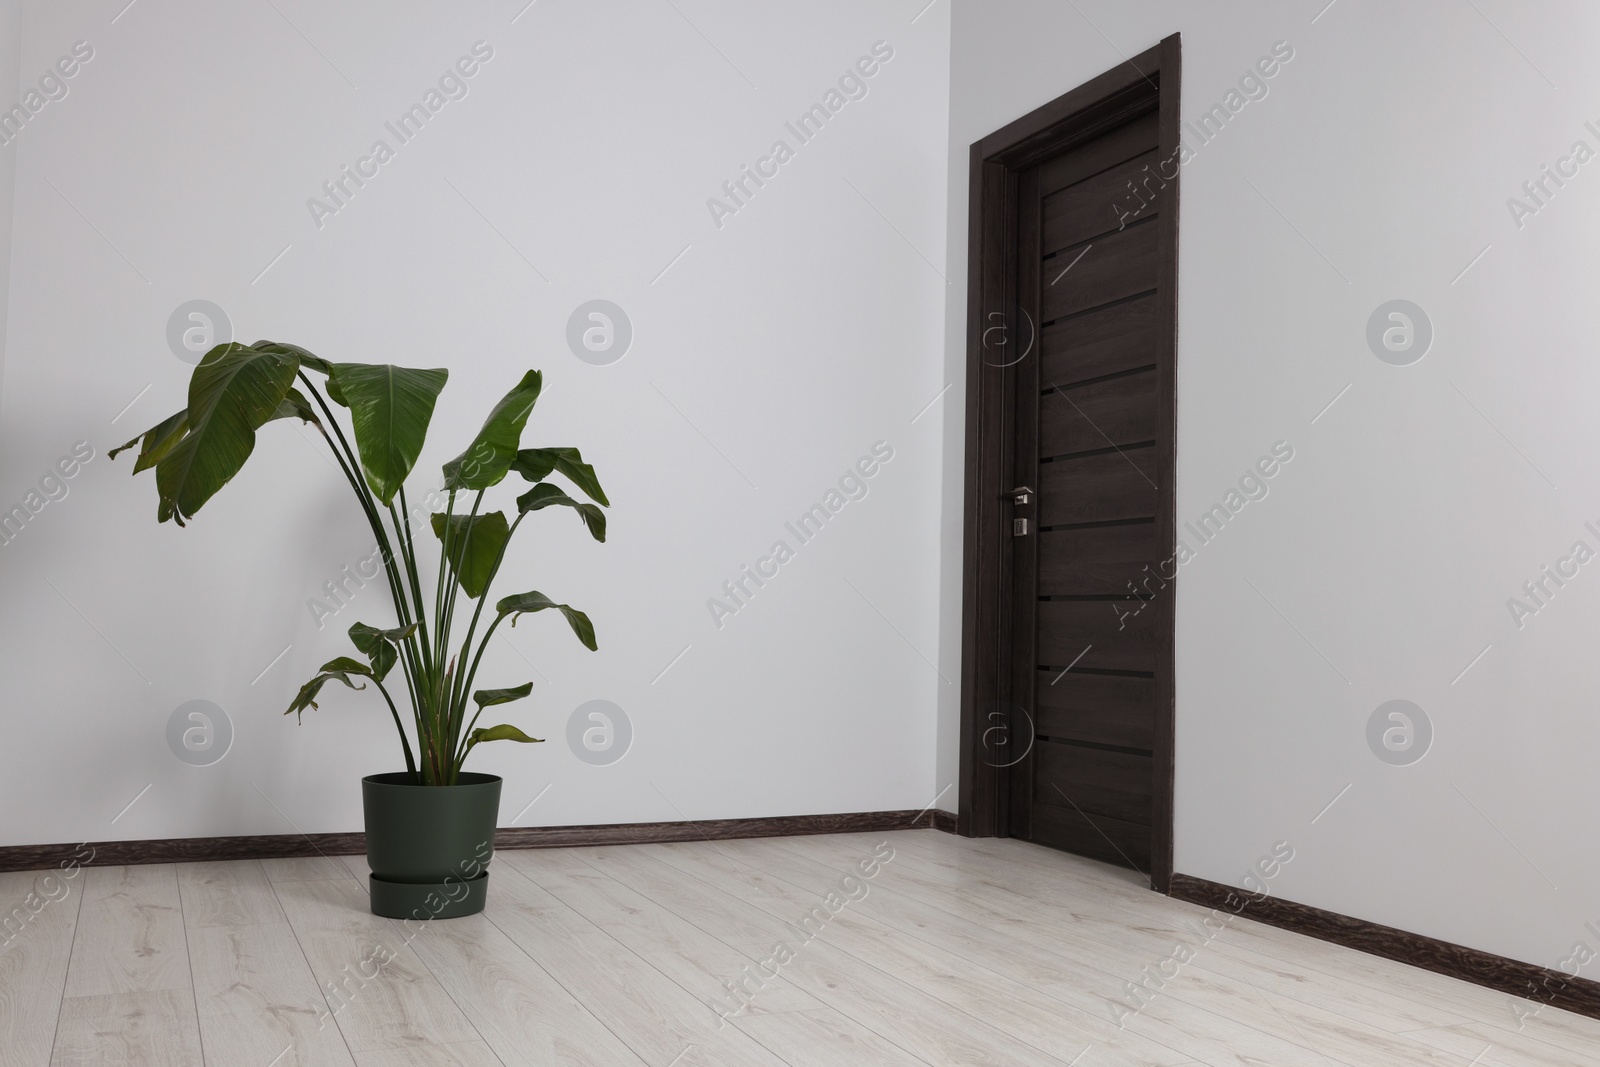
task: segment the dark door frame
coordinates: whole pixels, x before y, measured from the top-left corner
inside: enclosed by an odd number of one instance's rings
[[[1019,179],[1025,169],[1151,111],[1157,112],[1160,159],[1174,162],[1162,168],[1162,204],[1155,224],[1160,232],[1158,351],[1158,489],[1157,545],[1175,545],[1174,451],[1177,294],[1180,35],[1172,34],[1153,47],[974,143],[970,148],[966,427],[961,717],[958,833],[967,836],[1006,836],[1008,821],[1007,773],[993,760],[995,729],[1010,731],[1004,712],[1011,689],[1013,548],[1009,492],[1014,486],[1015,375],[985,358],[985,332],[995,311],[1004,326],[1017,299],[1021,262],[1018,225]],[[1174,735],[1173,634],[1175,583],[1170,583],[1150,606],[1159,612],[1151,874],[1153,889],[1166,894],[1172,873]]]

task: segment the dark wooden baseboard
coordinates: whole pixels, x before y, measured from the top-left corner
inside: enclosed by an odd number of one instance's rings
[[[934,827],[954,833],[955,817],[948,812],[903,810],[855,813],[694,821],[545,827],[510,827],[497,830],[495,848],[512,849],[643,843],[881,831]],[[363,832],[300,835],[265,835],[15,846],[0,847],[0,872],[50,869],[76,861],[81,867],[240,859],[353,855],[366,852]]]
[[[1173,874],[1169,895],[1177,898],[1483,986],[1539,1003],[1600,1019],[1600,983],[1569,974],[1271,896],[1255,898],[1243,891],[1193,876]]]

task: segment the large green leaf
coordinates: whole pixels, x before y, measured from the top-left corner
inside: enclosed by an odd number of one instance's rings
[[[274,416],[285,399],[299,366],[299,356],[262,351],[232,343],[213,348],[195,369],[190,384],[186,421],[190,430],[156,464],[160,522],[175,518],[180,527],[239,471],[255,447],[255,431]]]
[[[532,683],[528,682],[514,688],[477,690],[473,695],[474,700],[480,708],[507,703],[527,697],[531,693]]]
[[[606,534],[606,516],[598,506],[574,500],[554,484],[540,482],[517,499],[519,513],[539,510],[549,506],[566,506],[575,509],[596,541],[604,542]]]
[[[540,592],[532,591],[502,598],[496,605],[499,616],[512,615],[512,626],[516,625],[516,617],[524,613],[532,613],[551,608],[559,610],[581,642],[592,651],[597,649],[594,626],[585,613],[567,605],[556,603]]]
[[[442,369],[419,369],[385,365],[339,363],[331,365],[330,381],[350,409],[358,453],[370,488],[386,507],[409,474],[420,454],[438,395],[446,383],[449,371]]]
[[[319,673],[301,687],[297,695],[284,714],[297,713],[297,722],[306,707],[317,708],[316,698],[327,681],[336,680],[355,690],[366,689],[365,685],[354,683],[349,676],[374,677],[373,671],[368,666],[348,657],[339,657],[326,663],[319,669]]]
[[[434,513],[431,518],[432,531],[448,546],[447,558],[463,590],[475,600],[484,593],[492,577],[501,552],[509,538],[509,526],[503,513],[497,511],[475,517]],[[449,537],[446,541],[447,519]]]
[[[113,459],[121,452],[141,444],[132,473],[136,474],[157,464],[182,438],[187,432],[187,410],[181,410],[145,432],[124,444],[108,451],[107,457]]]
[[[553,471],[561,473],[593,500],[609,507],[609,501],[599,483],[592,465],[583,462],[578,448],[523,449],[518,452],[512,467],[531,482],[540,482]]]
[[[449,490],[482,490],[499,483],[505,476],[517,455],[522,431],[542,388],[542,374],[536,370],[529,370],[515,387],[492,410],[476,438],[466,451],[444,465],[445,488]]]

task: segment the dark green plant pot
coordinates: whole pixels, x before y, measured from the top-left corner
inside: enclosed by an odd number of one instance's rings
[[[502,781],[497,775],[463,772],[455,786],[422,786],[407,771],[370,775],[362,779],[367,857],[370,870],[371,911],[388,918],[425,920],[481,913],[485,905],[489,862],[492,855]]]

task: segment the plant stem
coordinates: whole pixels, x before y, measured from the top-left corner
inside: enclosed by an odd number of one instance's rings
[[[394,560],[394,552],[377,510],[374,500],[362,477],[355,473],[360,470],[360,464],[326,402],[302,370],[299,377],[323,411],[328,424],[338,439],[338,447],[334,446],[325,428],[321,431],[329,443],[364,511],[381,549],[391,593],[402,626],[410,624],[411,619],[402,592],[403,588]]]
[[[451,489],[447,501],[443,530],[440,536],[441,548],[435,592],[434,617],[436,621],[434,661],[442,671],[445,651],[445,643],[448,626],[444,613],[444,601],[446,590],[447,563],[454,532],[453,527],[454,505],[456,490]]]
[[[390,509],[391,519],[401,540],[406,572],[410,585],[419,627],[420,645],[423,655],[423,667],[430,675],[432,671],[432,659],[429,650],[427,616],[424,607],[416,561],[415,548],[409,510],[403,485],[399,486],[400,515],[404,517],[403,535],[401,531],[401,523],[391,502]]]
[[[401,738],[408,771],[414,780],[417,776],[417,767],[412,750],[400,720],[397,709],[387,689],[380,680],[374,677],[374,681],[388,704],[393,719]]]
[[[460,571],[470,546],[471,535],[484,495],[484,490],[478,490],[460,539],[459,551],[452,557],[451,580],[446,593],[445,615],[452,630],[457,593],[461,587]],[[441,695],[445,701],[443,710],[445,718],[441,726],[441,740],[447,740],[453,753],[457,739],[446,724],[457,721],[455,709],[459,679],[458,675]],[[448,650],[448,631],[441,641],[442,648],[441,655]],[[460,661],[458,657],[452,659],[452,664]]]
[[[475,676],[478,664],[489,641],[499,624],[507,616],[498,614],[486,631],[482,641],[479,646],[470,669],[470,675]],[[456,766],[458,770],[466,755],[466,749],[461,747],[461,737],[470,736],[471,731],[484,709],[480,707],[464,730],[457,734],[456,742],[460,754],[456,758]]]
[[[358,499],[378,542],[384,562],[387,581],[401,626],[410,625],[410,619],[394,559],[394,552],[370,493],[362,477],[358,476],[359,464],[331,410],[321,394],[302,370],[297,375],[323,412],[326,421],[338,439],[338,447],[329,436],[326,427],[319,423],[319,428]],[[404,671],[414,707],[418,706],[416,681],[418,665],[413,652],[408,646],[405,650],[407,661]],[[396,724],[409,757],[409,743],[396,715]],[[419,744],[423,741],[419,730]]]
[[[420,742],[424,721],[419,712],[418,694],[426,692],[435,671],[428,637],[427,620],[416,564],[416,556],[409,515],[409,509],[402,484],[399,488],[401,512],[405,517],[404,528],[391,501],[389,507],[390,517],[401,545],[402,559],[411,587],[418,623],[417,631],[403,640],[408,663],[415,663],[420,655],[422,675],[414,679],[407,671],[408,689],[412,695],[413,716]]]
[[[484,606],[489,598],[489,592],[518,526],[529,512],[520,512],[512,524],[490,571],[470,624],[468,633],[463,641],[459,655],[464,659],[469,653],[476,628]],[[470,670],[463,674],[455,696],[452,700],[452,708],[459,706],[461,710],[455,724],[459,730],[460,719],[465,715],[466,699],[475,676],[478,662],[481,658],[484,646],[480,645]],[[484,639],[485,646],[494,629],[492,625]],[[458,745],[460,737],[458,732],[453,739]]]

